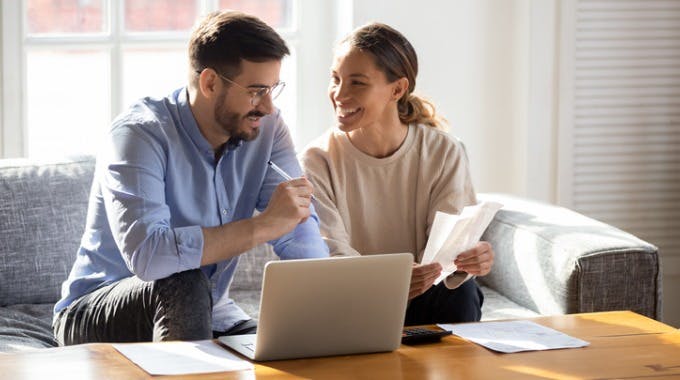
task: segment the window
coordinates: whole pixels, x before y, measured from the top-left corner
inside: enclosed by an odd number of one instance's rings
[[[96,153],[96,142],[108,130],[111,121],[136,99],[145,96],[164,96],[187,83],[187,42],[194,23],[201,15],[216,9],[237,9],[256,15],[274,27],[287,41],[292,54],[283,63],[281,79],[287,83],[286,89],[275,102],[284,112],[285,118],[295,135],[295,126],[299,124],[297,100],[300,96],[297,76],[302,58],[298,53],[307,40],[301,33],[330,35],[331,30],[311,30],[300,22],[299,10],[303,3],[314,3],[312,0],[26,0],[2,3],[3,31],[3,100],[0,157],[37,157]],[[327,38],[323,45],[330,60],[332,38]],[[326,69],[329,63],[317,58],[312,63]],[[317,47],[311,46],[307,49],[311,53]]]

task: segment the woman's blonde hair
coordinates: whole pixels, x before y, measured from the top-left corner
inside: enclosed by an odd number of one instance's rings
[[[418,62],[416,52],[410,43],[400,32],[385,24],[373,22],[360,27],[342,40],[340,44],[348,44],[350,48],[356,48],[364,52],[370,53],[374,58],[376,66],[385,74],[388,81],[393,82],[401,78],[407,78],[409,85],[407,90],[398,101],[397,105],[400,122],[407,124],[414,123],[426,125],[444,130],[445,126],[444,119],[437,115],[433,103],[413,93],[416,83],[416,78],[418,71]]]

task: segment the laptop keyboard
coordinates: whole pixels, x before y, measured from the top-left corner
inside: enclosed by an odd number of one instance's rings
[[[253,343],[242,343],[242,346],[252,352],[256,351],[255,350],[255,344]]]

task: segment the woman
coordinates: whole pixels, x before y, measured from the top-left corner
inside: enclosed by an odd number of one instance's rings
[[[442,269],[438,263],[419,265],[427,241],[428,233],[436,212],[459,213],[463,207],[477,203],[463,146],[445,133],[432,105],[414,94],[418,65],[415,50],[403,35],[385,24],[372,23],[356,29],[336,47],[329,88],[329,94],[338,125],[315,141],[303,152],[302,161],[307,177],[314,184],[317,210],[321,221],[322,233],[333,255],[349,255],[411,252],[415,254],[405,325],[451,322],[479,321],[481,315],[482,295],[472,276],[488,274],[493,262],[494,252],[488,243],[480,242],[473,248],[460,254],[455,262],[458,270],[437,285],[432,286]]]

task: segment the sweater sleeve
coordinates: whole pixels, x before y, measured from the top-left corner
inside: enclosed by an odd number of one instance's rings
[[[468,159],[463,144],[455,138],[451,138],[452,142],[447,153],[441,162],[440,168],[440,172],[435,178],[439,179],[433,185],[427,219],[427,235],[429,236],[430,230],[433,223],[436,212],[440,211],[452,214],[459,214],[465,206],[477,204],[476,195],[473,186],[469,169]],[[456,271],[444,279],[445,286],[450,289],[454,289],[458,287],[473,276],[465,272],[460,271]],[[422,258],[424,250],[419,253],[419,258]]]
[[[463,144],[456,139],[452,139],[452,143],[441,161],[439,168],[439,172],[434,176],[438,179],[433,183],[428,214],[428,222],[427,233],[429,234],[436,212],[440,211],[452,214],[460,214],[463,208],[477,203],[476,195],[473,186],[469,169],[468,159]]]
[[[336,205],[335,194],[327,156],[321,149],[314,147],[310,147],[302,154],[300,158],[305,174],[308,179],[314,186],[314,195],[315,199],[314,204],[318,215],[321,234],[329,249],[331,256],[360,256],[360,253],[351,247],[350,242],[350,234]]]

